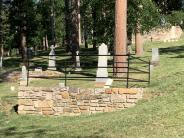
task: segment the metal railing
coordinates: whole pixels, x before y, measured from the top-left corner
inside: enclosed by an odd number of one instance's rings
[[[142,83],[142,82],[150,84],[150,77],[151,79],[150,72],[150,61],[146,61],[131,55],[107,55],[87,54],[83,54],[77,55],[81,58],[80,62],[82,70],[80,71],[76,71],[77,67],[73,61],[71,61],[72,55],[69,55],[57,54],[52,56],[61,57],[65,59],[63,59],[58,61],[57,59],[56,70],[65,74],[58,79],[64,80],[65,84],[65,86],[68,86],[68,80],[90,79],[105,78],[111,78],[115,80],[115,81],[119,81],[127,84],[125,84],[127,88],[129,88],[131,82]],[[109,76],[107,77],[96,77],[96,72],[92,73],[91,72],[90,70],[96,69],[99,68],[107,68],[108,70]],[[106,67],[99,67],[97,66],[98,64],[97,60],[99,56],[102,56],[113,57],[112,59],[108,60],[108,66]],[[120,67],[116,67],[115,64],[115,57],[117,57],[118,56],[127,57],[127,62],[118,62],[118,64],[124,64],[124,66]],[[28,72],[27,87],[29,84],[29,71],[35,68],[38,67],[32,64],[36,61],[28,58]],[[130,77],[133,74],[147,74],[147,78],[145,79],[138,79]],[[124,74],[123,76],[119,77],[116,74],[115,69],[119,69],[120,68],[124,68],[124,72],[118,72]],[[47,63],[49,59],[42,55],[40,55],[36,57],[41,59],[38,60],[47,60]],[[140,70],[138,65],[144,65],[145,69],[146,70]],[[90,61],[84,61],[86,57],[89,58],[89,57],[94,59]],[[138,60],[138,62],[135,62],[134,59]],[[131,65],[133,65],[136,67],[131,67]],[[43,65],[39,65],[37,66],[41,66]]]

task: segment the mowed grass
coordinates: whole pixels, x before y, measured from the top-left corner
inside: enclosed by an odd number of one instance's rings
[[[184,66],[184,40],[177,41],[179,42],[165,43],[155,42],[151,43],[149,42],[145,43],[145,53],[144,58],[149,59],[151,54],[151,47],[160,47],[160,66],[156,67],[152,73],[151,81],[151,85],[145,90],[144,97],[136,106],[122,111],[111,113],[104,113],[90,116],[68,117],[52,117],[30,116],[17,115],[13,110],[9,108],[7,109],[0,106],[1,110],[0,115],[0,137],[23,137],[72,137],[110,137],[119,138],[117,137],[126,138],[171,138],[175,137],[177,138],[184,137]],[[18,84],[0,83],[0,91],[1,103],[8,103],[4,106],[11,105],[12,109],[17,103],[16,96],[17,91],[11,92],[9,87],[13,85],[17,86]]]

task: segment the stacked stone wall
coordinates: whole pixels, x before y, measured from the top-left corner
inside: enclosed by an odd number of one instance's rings
[[[21,114],[45,115],[60,115],[69,116],[85,114],[90,114],[106,112],[110,112],[120,110],[134,106],[138,101],[138,100],[142,98],[143,90],[144,89],[136,89],[114,88],[106,89],[102,88],[90,89],[68,88],[51,88],[25,87],[21,87],[19,88],[18,97],[18,113]]]

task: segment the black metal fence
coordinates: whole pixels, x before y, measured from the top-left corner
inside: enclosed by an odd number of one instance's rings
[[[87,54],[82,54],[78,55],[80,58],[80,67],[76,66],[72,59],[72,55],[67,55],[57,54],[52,56],[57,56],[56,61],[56,67],[57,71],[61,72],[65,75],[59,77],[59,79],[64,80],[65,84],[65,86],[68,86],[68,81],[70,80],[74,80],[79,81],[77,80],[83,79],[90,80],[90,79],[94,80],[98,78],[110,78],[115,80],[113,81],[119,81],[120,84],[125,82],[125,87],[130,88],[128,87],[133,87],[135,86],[130,86],[130,83],[146,83],[150,84],[150,61],[146,61],[140,58],[136,57],[132,55],[115,55],[111,54],[107,55]],[[28,58],[28,78],[27,85],[29,85],[29,71],[34,69],[38,67],[41,67],[46,70],[47,68],[48,56],[40,55],[35,58],[31,59]],[[98,57],[101,56],[107,56],[108,58],[108,66],[106,67],[98,67]],[[108,77],[97,77],[96,74],[97,68],[107,68],[108,70]],[[120,67],[115,67],[115,57],[117,57],[118,56],[122,56],[126,58],[128,60],[125,62],[120,62],[117,64],[124,64],[124,66]],[[120,73],[124,74],[120,77],[117,76],[115,70],[118,68],[124,68],[123,72]],[[139,73],[138,78],[134,77],[137,73],[138,75]],[[146,77],[142,77],[143,74],[146,74]],[[77,68],[81,68],[83,70],[77,70]]]

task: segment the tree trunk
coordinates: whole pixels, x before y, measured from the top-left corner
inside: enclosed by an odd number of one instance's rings
[[[82,43],[81,30],[81,20],[80,7],[80,0],[78,0],[78,25],[79,39],[79,45],[83,44]]]
[[[70,34],[69,30],[70,26],[70,19],[69,15],[70,17],[69,6],[69,0],[65,0],[65,38],[64,43],[66,47],[66,51],[69,52],[70,50],[70,45],[69,47],[70,41]]]
[[[52,45],[56,46],[54,45],[56,45],[56,41],[55,30],[55,24],[54,11],[54,1],[52,0],[50,0],[51,4],[51,31],[52,41]]]
[[[3,45],[3,30],[2,17],[2,0],[0,0],[0,68],[4,67],[3,66],[3,56],[4,52]]]
[[[43,50],[46,50],[46,39],[47,38],[43,37]]]
[[[22,56],[23,64],[27,66],[27,54],[26,41],[26,36],[24,31],[22,32],[21,33],[21,37],[20,35],[21,39],[21,48]]]
[[[45,50],[48,50],[49,48],[47,34],[45,37]]]
[[[93,41],[92,39],[93,47],[94,51],[95,50],[97,46],[97,29],[96,31],[97,25],[97,15],[96,10],[97,10],[95,6],[93,7],[92,8],[92,12],[93,26]]]
[[[115,55],[126,55],[127,53],[127,0],[116,0],[116,2],[115,9],[116,7],[115,16]],[[115,56],[115,62],[114,64],[115,68],[114,70],[117,77],[121,77],[126,75],[127,69],[126,70],[127,64],[124,62],[127,62],[127,57],[125,56]]]
[[[78,23],[79,25],[78,16],[78,10],[79,12],[78,7],[79,9],[78,4],[78,0],[71,0],[71,10],[72,8],[71,15],[71,24],[70,28],[71,34],[70,39],[71,37],[70,42],[70,52],[72,53],[72,57],[75,64],[76,60],[75,59],[76,53],[79,49],[79,34],[78,30],[79,32]]]
[[[0,54],[0,68],[4,67],[3,66],[3,61],[4,49],[2,44],[1,43]]]
[[[143,54],[143,43],[142,36],[140,30],[140,25],[138,22],[137,25],[135,33],[135,40],[136,54],[138,56],[142,56]]]

